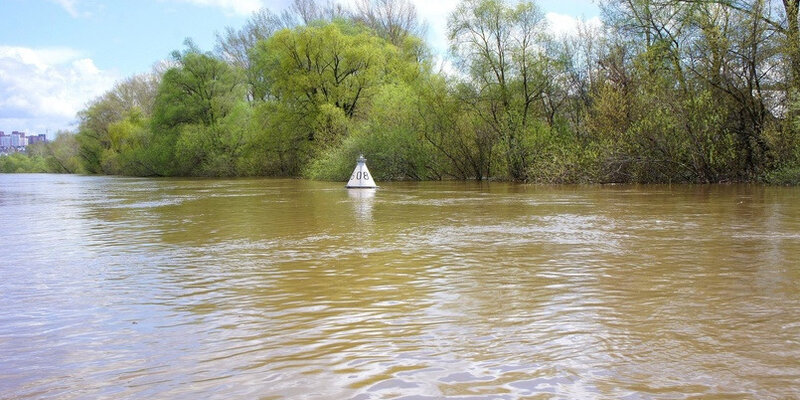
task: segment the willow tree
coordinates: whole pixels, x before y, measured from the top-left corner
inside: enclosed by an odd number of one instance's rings
[[[301,164],[317,151],[338,145],[349,133],[352,123],[381,85],[392,79],[390,75],[397,67],[392,62],[402,64],[397,48],[356,25],[340,20],[334,23],[298,27],[280,31],[267,40],[260,42],[254,50],[254,66],[270,85],[271,99],[259,107],[261,111],[258,117],[262,122],[262,129],[275,137],[271,151],[275,157],[297,160]],[[311,152],[303,156],[291,155],[287,152]]]
[[[527,179],[527,167],[533,150],[526,146],[525,136],[541,111],[540,104],[546,100],[549,78],[545,72],[549,61],[545,49],[548,40],[544,14],[533,2],[523,1],[513,6],[502,0],[463,0],[448,19],[448,28],[451,50],[460,62],[460,66],[467,76],[467,83],[472,89],[466,101],[482,120],[502,141],[508,176],[513,180],[522,181]]]
[[[233,163],[244,147],[244,132],[239,128],[247,123],[244,80],[238,71],[225,62],[209,54],[201,52],[188,42],[188,50],[172,54],[176,65],[165,72],[158,90],[151,124],[153,136],[149,146],[151,163],[160,175],[233,175]]]
[[[126,168],[116,161],[118,155],[133,139],[114,130],[114,125],[133,116],[147,118],[153,113],[156,95],[161,76],[157,74],[136,75],[116,84],[113,88],[92,102],[83,110],[78,113],[79,123],[78,132],[75,139],[79,146],[79,152],[84,170],[90,173],[114,174],[125,173]]]

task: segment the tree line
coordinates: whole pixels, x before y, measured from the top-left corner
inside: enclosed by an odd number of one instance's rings
[[[265,9],[253,14],[243,27],[218,33],[214,51],[203,51],[189,41],[155,72],[125,79],[79,113],[80,127],[38,150],[30,163],[45,171],[146,176],[279,176],[346,181],[359,153],[366,155],[376,180],[498,179],[522,182],[561,183],[767,182],[800,184],[800,0],[602,0],[602,25],[581,24],[575,34],[554,38],[541,9],[533,1],[462,0],[448,18],[451,68],[439,68],[423,37],[424,29],[413,5],[407,0],[359,0],[354,8],[311,0],[295,0],[290,8],[278,14]],[[0,169],[11,160],[3,156]]]

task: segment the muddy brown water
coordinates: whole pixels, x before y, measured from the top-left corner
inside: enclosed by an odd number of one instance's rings
[[[385,183],[377,190],[346,190],[341,183],[262,179],[221,180],[155,179],[45,175],[0,175],[0,399],[198,399],[332,399],[437,398],[514,399],[779,399],[800,397],[800,189],[743,185],[705,186],[534,186],[497,183]]]

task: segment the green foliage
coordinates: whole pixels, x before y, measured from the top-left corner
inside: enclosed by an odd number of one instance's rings
[[[212,125],[192,124],[183,126],[176,147],[176,156],[181,170],[188,171],[191,175],[206,176],[234,176],[239,175],[237,163],[244,150],[251,110],[245,103],[241,102],[217,123]]]
[[[126,128],[117,126],[117,132],[112,132],[113,125],[127,118],[134,118],[138,121],[143,118],[147,118],[153,110],[156,92],[161,78],[157,75],[137,75],[118,84],[108,92],[99,98],[78,114],[80,122],[76,138],[83,170],[90,173],[116,174],[122,172],[114,159],[125,139],[120,131]]]
[[[51,142],[34,144],[27,146],[26,153],[16,153],[0,155],[0,172],[11,173],[83,173],[82,164],[79,152],[79,146],[75,134],[68,132],[58,132],[56,138]]]
[[[381,180],[416,180],[429,179],[435,175],[428,173],[434,157],[432,147],[421,139],[420,130],[420,118],[417,112],[416,99],[417,95],[409,85],[387,85],[377,94],[368,118],[359,126],[358,131],[364,142],[359,148],[360,152],[370,155],[371,162],[375,169],[374,176]]]
[[[313,160],[304,170],[304,175],[310,179],[334,181],[345,181],[349,178],[354,166],[354,162],[359,156],[359,148],[368,141],[358,135],[355,135],[345,139],[341,146],[329,149]],[[376,179],[380,180],[375,174],[377,170],[374,165],[370,161],[372,175]]]
[[[800,166],[794,165],[792,166],[781,167],[769,172],[765,177],[764,181],[770,184],[777,185],[793,185],[795,186],[800,185]]]
[[[314,132],[314,140],[322,150],[332,147],[337,146],[342,139],[347,137],[351,128],[351,122],[348,118],[343,109],[333,104],[325,103],[318,107],[315,119],[312,122],[312,132]]]
[[[45,160],[40,156],[31,156],[21,153],[12,153],[12,154],[0,156],[0,173],[37,173],[48,172],[47,166]]]
[[[313,142],[309,140],[309,133],[312,129],[307,117],[298,113],[292,108],[280,102],[275,101],[258,104],[255,108],[247,143],[241,163],[242,169],[246,174],[257,175],[286,176],[299,176],[302,169],[312,157],[313,152],[312,148]]]
[[[794,100],[790,105],[787,121],[783,124],[779,124],[770,127],[765,134],[766,140],[771,150],[770,154],[775,166],[764,173],[763,180],[768,183],[779,185],[800,185],[800,100],[795,93],[793,96]]]
[[[601,182],[598,159],[600,152],[597,144],[583,141],[570,132],[565,124],[552,128],[548,125],[543,123],[533,124],[528,136],[529,146],[537,149],[537,157],[533,159],[529,167],[528,174],[532,182],[551,184],[569,184]]]
[[[244,146],[244,138],[249,119],[250,111],[245,102],[245,86],[239,70],[208,54],[199,52],[189,41],[187,52],[173,54],[178,65],[165,72],[158,90],[150,129],[153,137],[149,142],[148,158],[154,172],[160,175],[230,176],[238,174],[235,166]]]
[[[268,82],[272,99],[256,106],[255,119],[256,134],[245,161],[247,169],[281,175],[295,175],[304,170],[311,176],[322,176],[309,171],[319,170],[328,173],[326,169],[319,169],[319,165],[328,165],[349,146],[361,147],[374,141],[360,132],[365,124],[374,123],[375,98],[380,95],[387,83],[405,84],[419,77],[424,68],[418,62],[419,42],[409,37],[402,41],[403,47],[399,48],[374,35],[363,27],[341,20],[332,23],[298,27],[277,32],[270,39],[260,42],[253,51],[254,66],[264,77],[263,82]],[[345,163],[352,164],[353,156]],[[316,166],[308,166],[316,159]],[[267,159],[259,161],[259,156]]]
[[[310,114],[315,114],[321,105],[330,104],[340,109],[349,119],[356,115],[360,105],[369,98],[376,87],[383,83],[388,59],[395,48],[378,38],[344,21],[318,26],[306,26],[279,31],[268,40],[260,42],[254,51],[255,68],[271,83],[270,92],[280,100]]]
[[[419,121],[419,129],[425,142],[434,150],[428,174],[435,178],[445,177],[459,179],[473,179],[480,180],[492,176],[492,165],[494,148],[499,140],[499,135],[482,117],[479,112],[471,108],[465,109],[462,99],[475,97],[473,91],[465,85],[452,86],[443,78],[434,76],[423,82],[417,92],[418,99],[417,110]]]
[[[379,90],[371,106],[369,117],[355,128],[355,133],[347,137],[341,145],[330,148],[312,162],[304,174],[314,179],[333,180],[346,180],[352,171],[356,159],[361,153],[368,157],[370,168],[374,178],[380,180],[412,180],[431,179],[429,169],[434,156],[432,147],[422,141],[418,129],[419,121],[415,101],[415,95],[408,85],[386,85]]]
[[[491,130],[496,132],[501,142],[497,149],[503,155],[502,166],[508,179],[519,181],[528,180],[527,167],[536,150],[526,145],[529,126],[535,119],[549,114],[551,124],[554,119],[548,109],[548,99],[556,97],[548,83],[551,77],[546,74],[552,61],[545,52],[551,39],[545,34],[546,22],[543,14],[533,2],[523,1],[513,6],[501,0],[462,0],[448,21],[448,27],[452,52],[461,59],[464,69],[469,75],[468,83],[473,90],[466,102]]]
[[[56,137],[52,142],[47,143],[44,147],[45,160],[47,164],[47,170],[50,172],[63,173],[84,173],[85,171],[81,162],[79,145],[76,134],[68,132],[59,132]]]
[[[243,175],[306,176],[314,179],[347,180],[358,155],[364,153],[377,180],[490,179],[552,183],[765,181],[775,183],[795,182],[800,161],[800,105],[796,91],[800,68],[797,23],[782,24],[762,2],[743,8],[734,3],[638,0],[625,2],[604,1],[606,29],[580,28],[580,35],[558,41],[549,36],[546,18],[533,1],[463,0],[448,19],[448,31],[456,74],[432,73],[431,58],[424,41],[414,35],[418,28],[413,10],[405,0],[363,1],[351,14],[338,7],[317,8],[314,2],[301,2],[280,16],[266,12],[257,13],[240,32],[229,28],[218,40],[217,56],[202,52],[189,40],[165,73],[135,77],[119,84],[81,112],[78,133],[61,136],[46,147],[32,147],[29,155],[3,159],[5,169],[157,176],[239,176]]]
[[[229,113],[239,100],[244,98],[240,75],[226,63],[209,55],[192,50],[175,56],[179,66],[169,69],[164,75],[156,96],[153,117],[153,125],[155,129],[169,133],[183,124],[199,123],[208,126],[212,125]]]

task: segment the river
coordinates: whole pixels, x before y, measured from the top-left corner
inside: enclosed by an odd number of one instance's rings
[[[499,183],[385,183],[377,190],[346,190],[341,183],[264,179],[215,180],[118,178],[59,175],[0,175],[0,399],[280,399],[468,398],[473,399],[779,399],[800,396],[800,189],[749,185],[677,186],[534,186]]]

